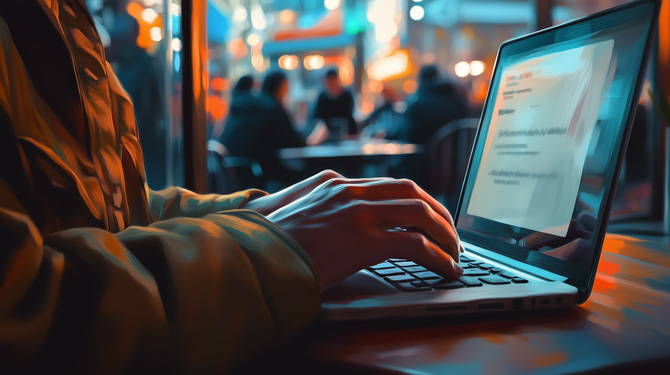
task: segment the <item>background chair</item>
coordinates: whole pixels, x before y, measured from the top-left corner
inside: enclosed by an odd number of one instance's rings
[[[443,203],[451,213],[455,214],[463,182],[470,157],[479,121],[479,118],[466,118],[449,122],[438,131],[430,141],[428,151],[429,155],[430,189],[439,201]]]
[[[226,194],[232,193],[237,191],[254,187],[263,188],[264,183],[263,178],[263,170],[258,162],[248,157],[231,156],[224,145],[211,139],[208,143],[207,162],[208,190],[215,193]]]

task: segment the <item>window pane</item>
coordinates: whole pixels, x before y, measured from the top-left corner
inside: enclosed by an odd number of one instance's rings
[[[174,146],[180,144],[181,132],[181,102],[179,90],[179,51],[175,51],[179,30],[179,0],[86,0],[87,6],[96,23],[97,28],[104,45],[107,58],[117,76],[134,103],[136,120],[143,152],[148,186],[154,189],[160,189],[169,184],[181,184],[182,180],[180,148]]]

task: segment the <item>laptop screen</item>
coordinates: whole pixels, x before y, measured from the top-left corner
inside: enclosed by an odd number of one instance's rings
[[[579,280],[587,277],[599,248],[599,237],[607,203],[626,132],[626,124],[637,96],[636,89],[655,6],[650,1],[636,4],[505,43],[501,47],[457,215],[457,227],[462,238],[481,246]]]

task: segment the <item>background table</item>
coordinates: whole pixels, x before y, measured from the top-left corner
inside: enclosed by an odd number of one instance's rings
[[[269,356],[268,362],[295,372],[335,374],[341,373],[440,374],[572,374],[576,373],[629,374],[667,373],[670,368],[670,242],[668,238],[650,237],[640,238],[607,234],[592,295],[585,304],[568,309],[544,312],[452,318],[420,318],[397,321],[349,323],[318,323],[311,329],[279,352]]]
[[[422,146],[413,144],[377,139],[367,140],[348,140],[298,148],[288,148],[279,150],[279,157],[287,167],[296,170],[304,170],[313,167],[317,169],[331,168],[337,170],[345,169],[346,174],[358,177],[388,176],[391,159],[396,156],[419,154],[423,151]]]

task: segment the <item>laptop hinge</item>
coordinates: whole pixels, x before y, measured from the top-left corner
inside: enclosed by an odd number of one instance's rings
[[[521,270],[526,273],[530,274],[539,278],[544,279],[549,281],[564,282],[568,280],[566,276],[559,275],[541,268],[516,260],[506,256],[463,241],[462,243],[466,250],[484,258],[486,258],[502,264],[512,268]]]

